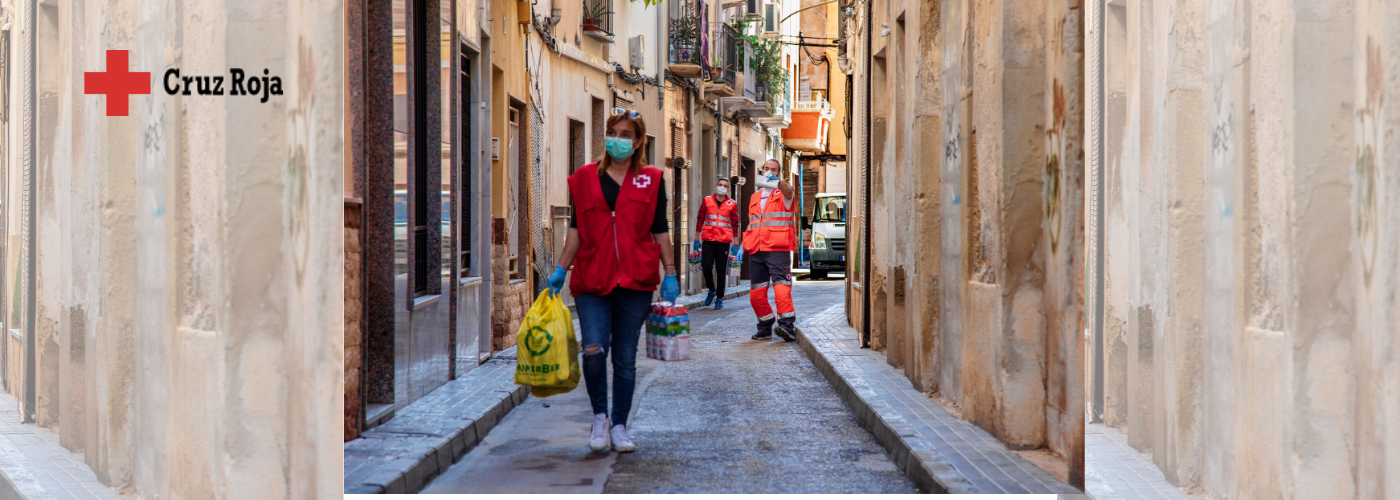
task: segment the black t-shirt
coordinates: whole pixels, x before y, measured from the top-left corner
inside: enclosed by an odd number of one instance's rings
[[[650,232],[654,234],[667,233],[669,228],[665,210],[668,201],[664,177],[659,177],[660,181],[658,186],[656,207],[653,221],[651,225]],[[616,201],[620,193],[621,186],[603,169],[599,168],[599,179],[601,191],[610,209],[615,211]],[[576,203],[571,203],[573,215],[570,224],[570,228],[577,228],[577,211]]]

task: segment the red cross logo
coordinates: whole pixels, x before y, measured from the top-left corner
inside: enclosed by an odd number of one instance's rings
[[[107,72],[85,72],[85,94],[103,94],[107,95],[106,108],[106,116],[128,116],[129,103],[128,96],[134,94],[150,94],[150,72],[128,72],[128,50],[107,50]]]

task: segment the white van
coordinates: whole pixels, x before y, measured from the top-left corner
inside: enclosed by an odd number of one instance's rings
[[[803,225],[810,229],[811,239],[805,243],[809,250],[810,262],[810,278],[815,279],[825,279],[829,272],[845,273],[845,257],[846,193],[817,193],[810,217],[804,216]]]

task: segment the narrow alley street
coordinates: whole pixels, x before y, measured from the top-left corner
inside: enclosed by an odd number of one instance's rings
[[[664,363],[639,356],[637,389],[630,428],[639,450],[631,454],[591,453],[586,444],[591,417],[586,389],[581,387],[567,394],[543,399],[531,397],[505,417],[471,452],[428,485],[422,493],[915,493],[915,489],[794,342],[749,340],[755,319],[746,299],[733,299],[720,311],[705,307],[692,311],[692,360]],[[842,281],[801,281],[793,290],[799,314],[820,312],[843,301]]]

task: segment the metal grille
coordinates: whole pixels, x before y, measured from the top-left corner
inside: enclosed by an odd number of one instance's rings
[[[534,293],[542,291],[543,281],[539,277],[548,275],[553,268],[553,231],[551,217],[547,204],[548,196],[545,179],[543,133],[543,121],[542,112],[532,102],[529,106],[529,169],[530,175],[529,196],[532,246],[534,250],[533,264],[536,274]]]

